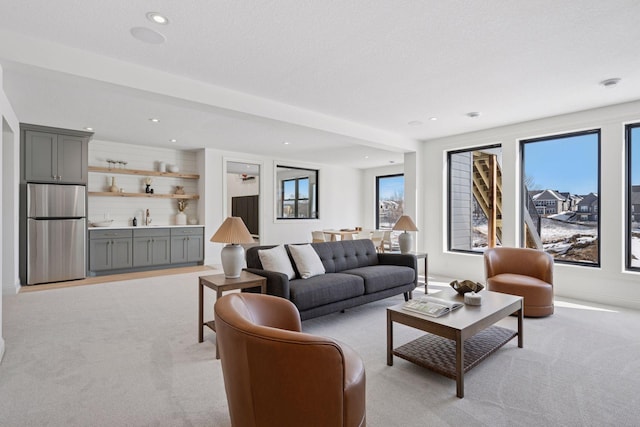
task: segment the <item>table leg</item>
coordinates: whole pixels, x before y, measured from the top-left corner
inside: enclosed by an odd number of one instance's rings
[[[198,334],[198,342],[201,343],[203,342],[203,329],[204,325],[203,316],[203,285],[199,280],[199,311]]]
[[[219,351],[217,341],[217,330],[216,332],[215,343],[216,355],[216,359],[220,359],[219,355]],[[217,291],[216,298],[216,302],[222,296],[222,292],[219,288]],[[215,324],[214,325],[215,327]]]
[[[424,267],[425,285],[425,294],[428,294],[428,255],[425,255],[424,262]]]
[[[456,381],[457,397],[462,398],[464,397],[464,343],[462,339],[460,331],[457,331],[456,336]]]
[[[393,366],[393,323],[391,319],[391,315],[389,311],[387,311],[387,366]]]
[[[518,312],[518,347],[521,348],[523,347],[523,314],[524,310],[523,306],[523,302],[521,299],[521,307],[519,311]]]

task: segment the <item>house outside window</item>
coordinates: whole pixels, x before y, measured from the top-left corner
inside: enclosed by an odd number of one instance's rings
[[[626,231],[626,266],[627,270],[636,271],[640,271],[640,163],[640,123],[626,125],[626,153],[627,157],[626,190],[627,222]]]
[[[482,254],[486,248],[501,245],[502,231],[502,174],[501,170],[502,150],[500,145],[493,145],[484,147],[448,152],[448,249],[452,251]]]
[[[592,130],[583,132],[564,134],[521,141],[522,167],[522,215],[523,247],[542,249],[552,255],[557,262],[596,266],[600,263],[599,239],[600,231],[599,213],[600,201],[600,130]]]

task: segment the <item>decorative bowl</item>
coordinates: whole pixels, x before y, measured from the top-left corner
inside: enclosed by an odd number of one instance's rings
[[[92,221],[90,221],[90,225],[94,227],[106,227],[110,226],[113,222],[113,219],[109,219],[111,220]]]
[[[167,166],[167,170],[172,173],[176,173],[179,172],[179,167],[176,165],[171,164]]]
[[[457,292],[461,295],[472,291],[477,293],[484,289],[484,285],[480,283],[469,280],[463,280],[461,281],[455,280],[450,282],[450,286]]]

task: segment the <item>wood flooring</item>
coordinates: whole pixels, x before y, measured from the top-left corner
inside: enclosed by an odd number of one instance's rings
[[[204,265],[200,266],[185,267],[127,273],[90,277],[83,279],[70,281],[28,286],[22,286],[18,293],[57,289],[78,286],[88,285],[119,281],[155,277],[194,272],[203,271],[216,270],[212,267]]]

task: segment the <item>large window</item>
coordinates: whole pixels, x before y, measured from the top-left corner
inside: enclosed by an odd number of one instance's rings
[[[403,213],[404,193],[404,174],[395,174],[397,175],[376,176],[376,229],[391,229]]]
[[[600,130],[589,131],[525,140],[521,142],[522,164],[522,199],[523,247],[542,249],[552,255],[556,261],[595,266],[599,265],[600,183]]]
[[[486,248],[500,245],[502,236],[502,175],[501,171],[502,151],[499,145],[449,152],[448,159],[448,250],[476,253],[482,253]]]
[[[627,163],[627,236],[626,265],[627,269],[640,271],[640,123],[638,124],[629,125],[626,127]]]
[[[317,184],[318,180],[318,170],[291,167],[278,165],[276,169],[276,178],[278,199],[277,202],[277,219],[318,219],[317,200],[318,188]]]

